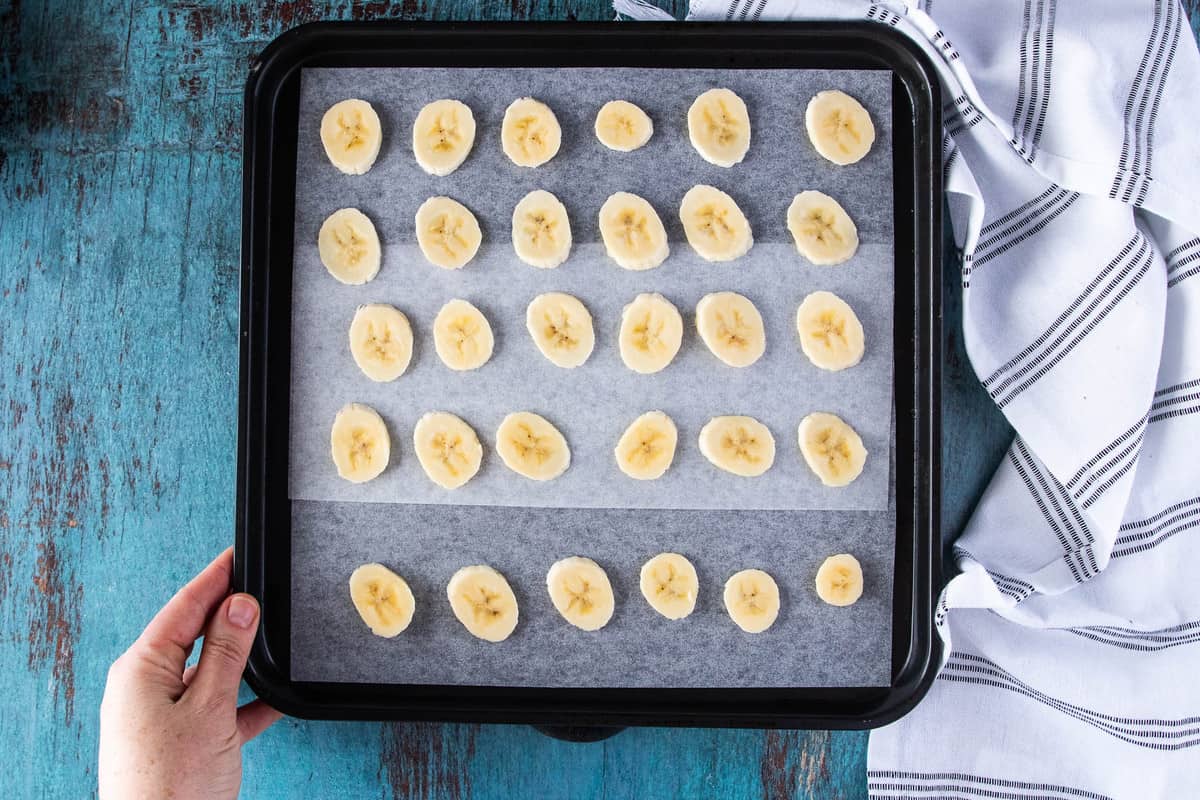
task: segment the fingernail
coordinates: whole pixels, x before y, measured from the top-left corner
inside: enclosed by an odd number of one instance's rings
[[[227,613],[228,620],[238,628],[248,629],[254,621],[257,614],[257,604],[253,599],[246,595],[239,594],[232,597]]]

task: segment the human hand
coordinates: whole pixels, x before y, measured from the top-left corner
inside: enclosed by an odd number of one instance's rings
[[[241,747],[279,719],[281,715],[259,699],[237,708],[238,689],[259,621],[259,604],[248,594],[229,595],[234,553],[229,548],[166,603],[138,639],[110,668],[100,711],[99,794],[102,799],[153,798],[236,798],[242,781]],[[204,641],[199,663],[184,670],[196,639],[203,633]]]

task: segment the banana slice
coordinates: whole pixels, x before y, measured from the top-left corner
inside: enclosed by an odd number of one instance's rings
[[[524,262],[535,267],[545,269],[557,267],[567,259],[572,245],[571,228],[566,208],[554,194],[544,190],[534,190],[524,196],[514,209],[512,220],[512,240],[517,256]]]
[[[507,467],[517,473],[532,480],[545,481],[553,479],[565,472],[570,463],[570,450],[566,440],[556,427],[543,417],[531,412],[516,412],[507,415],[498,428],[496,450]]]
[[[429,262],[444,269],[460,269],[476,255],[482,240],[482,233],[476,218],[467,207],[449,197],[433,197],[426,200],[417,210],[415,220],[416,235],[420,249]]]
[[[604,104],[598,112],[595,122],[595,133],[599,141],[605,146],[615,151],[628,152],[638,149],[646,144],[653,134],[653,124],[649,116],[638,106],[625,100],[613,100]]]
[[[710,262],[720,262],[733,260],[745,254],[754,243],[750,224],[732,197],[715,187],[701,184],[694,186],[685,194],[680,207],[680,217],[688,242],[701,257]]]
[[[344,208],[334,212],[323,222],[318,235],[318,249],[321,261],[329,273],[342,284],[361,285],[373,279],[379,271],[381,262],[381,246],[375,227],[369,218],[358,209]]]
[[[567,557],[553,564],[547,573],[547,586],[552,603],[567,622],[585,631],[595,631],[605,626],[612,617],[615,607],[615,597],[607,573],[593,560],[581,557]]]
[[[477,472],[481,463],[483,450],[479,440],[471,426],[455,415],[444,412],[431,412],[423,415],[414,427],[414,451],[424,471],[433,482],[446,489],[455,489],[467,483]]]
[[[669,256],[669,246],[666,231],[660,218],[649,202],[637,195],[625,192],[618,192],[611,195],[602,206],[599,215],[599,227],[606,249],[607,255],[623,268],[629,270],[647,270],[658,266]]]
[[[366,376],[376,382],[393,381],[405,372],[410,363],[413,347],[413,334],[407,317],[392,306],[384,304],[361,305],[357,310],[349,330],[350,350],[355,362]]]
[[[413,126],[413,150],[417,163],[426,173],[436,176],[445,176],[455,171],[467,157],[473,147],[476,131],[476,124],[472,111],[466,104],[454,99],[442,99],[428,103],[419,111]]]
[[[379,153],[382,140],[382,127],[378,116],[369,102],[357,99],[346,99],[330,107],[323,116],[320,129],[320,138],[330,162],[343,173],[354,175],[364,174],[372,167]]]
[[[800,449],[806,463],[826,486],[837,487],[848,485],[860,475],[865,464],[867,452],[860,437],[852,427],[834,414],[819,412],[807,415],[798,426],[798,436]]]
[[[390,455],[390,439],[386,425],[378,413],[364,404],[352,403],[343,407],[336,415],[331,431],[331,454],[340,477],[353,483],[362,483],[377,477],[387,466]]]
[[[661,477],[672,464],[678,440],[677,428],[671,418],[661,411],[652,411],[643,414],[631,423],[621,437],[615,449],[615,456],[619,469],[629,477],[640,480],[652,480]]]
[[[552,292],[536,296],[527,308],[526,326],[538,349],[551,363],[564,368],[572,368],[582,365],[593,351],[595,339],[591,315],[583,304],[576,298],[568,294]]]
[[[736,573],[728,579],[724,587],[723,599],[728,613],[737,626],[747,633],[760,633],[770,628],[777,618],[780,607],[780,592],[774,579],[766,572],[756,569],[747,569]]]
[[[643,595],[653,609],[668,619],[675,620],[681,619],[691,614],[697,602],[699,583],[695,568],[689,560],[680,554],[667,552],[655,556],[642,566],[640,574],[640,588]]]
[[[829,161],[839,165],[853,164],[863,158],[869,151],[875,139],[875,129],[869,113],[856,99],[838,90],[819,91],[810,101],[806,109],[805,122],[809,137],[816,151]]]
[[[828,291],[818,291],[810,294],[804,299],[797,310],[796,323],[802,349],[805,354],[814,365],[822,369],[837,371],[856,365],[861,361],[865,348],[865,339],[862,325],[852,308],[838,296]]]
[[[773,464],[775,453],[775,444],[773,436],[768,428],[756,419],[746,416],[721,416],[711,419],[702,429],[699,436],[699,447],[703,455],[716,467],[739,476],[754,477],[764,474]]]
[[[818,191],[808,190],[796,195],[787,212],[787,226],[801,255],[815,265],[834,265],[842,263],[851,258],[857,250],[859,241],[856,225],[840,204],[831,197]]]
[[[690,142],[703,159],[712,164],[727,168],[741,162],[749,148],[751,136],[751,124],[745,103],[737,94],[727,88],[715,88],[702,93],[693,103],[689,109],[687,118]]]
[[[447,586],[447,595],[454,614],[467,631],[478,638],[491,642],[499,642],[508,638],[518,623],[519,611],[515,594],[504,576],[490,566],[474,565],[461,568],[452,577]]]
[[[707,295],[698,303],[696,311],[696,323],[699,334],[710,351],[725,364],[735,367],[746,367],[756,362],[764,354],[766,344],[763,320],[756,307],[748,298],[733,292],[720,292]]]
[[[381,564],[369,563],[356,568],[349,579],[350,594],[353,603],[363,621],[375,635],[386,638],[395,637],[409,626],[415,611],[415,597],[405,580]]]
[[[532,98],[526,97],[513,101],[506,109],[502,123],[501,138],[503,151],[517,166],[536,167],[547,162],[557,154],[561,143],[561,128],[553,111],[546,105]]]
[[[815,581],[817,594],[826,603],[836,606],[845,606],[852,605],[861,597],[863,590],[863,575],[861,565],[852,554],[839,554],[826,558],[818,570]]]
[[[649,374],[657,372],[669,365],[680,349],[683,333],[683,321],[678,309],[662,295],[655,293],[645,293],[639,295],[623,309],[618,341],[621,358],[628,368],[641,374]]]
[[[433,333],[436,352],[445,365],[451,369],[459,371],[473,370],[485,364],[492,356],[494,345],[494,336],[488,320],[479,309],[466,300],[453,299],[443,306],[434,320]]]

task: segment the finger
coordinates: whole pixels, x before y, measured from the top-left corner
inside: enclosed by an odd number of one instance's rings
[[[182,680],[184,687],[187,687],[191,685],[193,679],[197,669],[197,665],[194,664],[187,667],[183,673]]]
[[[188,690],[188,695],[196,695],[197,699],[235,708],[243,670],[252,646],[260,614],[257,601],[249,594],[235,594],[223,602],[208,624],[196,673]]]
[[[238,709],[237,716],[237,724],[242,743],[252,740],[282,717],[282,713],[274,709],[261,700],[256,699]]]
[[[167,659],[167,664],[177,676],[181,673],[192,646],[203,630],[212,611],[229,592],[233,561],[232,548],[228,548],[191,581],[176,593],[151,621],[139,638],[137,644]]]

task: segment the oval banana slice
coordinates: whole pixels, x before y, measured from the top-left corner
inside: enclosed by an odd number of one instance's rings
[[[557,153],[561,144],[561,128],[553,111],[547,105],[529,97],[514,100],[506,109],[503,119],[501,132],[502,150],[515,165],[526,167],[537,167],[552,159]]]
[[[826,90],[818,93],[810,101],[806,109],[805,122],[808,135],[814,147],[820,155],[837,165],[849,165],[861,160],[869,151],[875,139],[875,129],[869,113],[857,100],[842,91]]]
[[[581,301],[568,294],[553,292],[536,296],[527,307],[526,322],[527,329],[539,350],[551,363],[563,368],[575,368],[585,363],[593,351],[595,339],[591,315]]]
[[[805,461],[825,486],[841,487],[849,484],[861,474],[868,454],[858,433],[839,417],[831,413],[818,412],[807,415],[798,426],[799,446]]]
[[[388,382],[400,377],[406,370],[410,363],[413,347],[413,334],[407,317],[392,306],[384,304],[361,305],[357,310],[349,330],[350,350],[356,364],[367,377],[376,382]]]
[[[699,582],[694,565],[685,557],[676,553],[667,552],[655,556],[643,565],[640,572],[640,591],[654,610],[668,619],[675,620],[685,618],[693,612],[698,598]]]
[[[796,324],[802,350],[813,364],[822,369],[836,371],[857,365],[861,360],[865,350],[865,338],[862,325],[852,308],[838,296],[828,291],[818,291],[807,295],[797,309]]]
[[[373,165],[380,150],[382,139],[382,127],[378,116],[369,102],[358,99],[346,99],[330,107],[323,116],[320,128],[320,137],[327,156],[333,165],[343,173],[354,175],[365,174]]]
[[[321,261],[331,276],[343,284],[360,285],[370,281],[377,275],[381,264],[381,246],[375,227],[367,216],[356,208],[343,208],[334,212],[324,220],[318,235],[318,250]]]
[[[651,411],[643,414],[631,423],[620,438],[615,449],[615,456],[619,469],[629,477],[640,480],[653,480],[662,476],[672,464],[676,449],[678,436],[677,429],[672,419],[661,411]]]
[[[701,184],[694,186],[685,194],[680,207],[680,217],[688,242],[699,256],[710,262],[722,262],[736,259],[748,252],[754,242],[750,224],[732,197],[715,187]]]
[[[478,472],[482,459],[483,449],[473,428],[457,416],[446,412],[430,412],[423,415],[414,428],[414,451],[424,471],[433,482],[446,489],[456,489],[468,482]]]
[[[514,209],[512,221],[512,239],[515,252],[522,261],[532,266],[544,269],[555,268],[566,260],[571,250],[572,240],[570,224],[566,208],[554,194],[544,190],[534,190],[525,195]]]
[[[747,298],[734,292],[720,292],[707,295],[698,303],[696,311],[697,330],[708,349],[722,362],[733,367],[745,367],[754,363],[764,354],[766,345],[764,324],[761,316],[754,304]]]
[[[375,635],[386,638],[392,638],[404,631],[410,624],[415,611],[415,599],[409,585],[399,576],[379,563],[369,563],[356,568],[349,578],[349,588],[352,602],[363,621]]]
[[[420,249],[428,262],[445,269],[459,269],[466,265],[476,254],[482,241],[482,233],[476,217],[466,206],[448,197],[439,197],[428,198],[418,209],[415,216],[415,230]]]
[[[831,197],[818,191],[808,190],[796,195],[787,212],[787,226],[801,255],[815,265],[823,266],[840,264],[848,260],[856,253],[859,242],[856,225],[841,205]]]
[[[433,331],[435,350],[444,364],[451,369],[461,371],[477,369],[490,359],[494,346],[494,336],[488,320],[481,311],[468,301],[461,299],[452,299],[443,306],[434,320]]]
[[[504,576],[490,566],[474,565],[461,568],[452,577],[447,586],[447,596],[456,619],[475,637],[491,642],[499,642],[509,638],[518,623],[519,611],[516,596]]]
[[[699,437],[699,450],[715,467],[742,477],[755,477],[763,474],[773,465],[775,454],[775,442],[770,430],[758,420],[748,416],[719,416],[710,420],[701,430]]]
[[[629,270],[647,270],[658,266],[669,256],[669,246],[666,231],[660,218],[650,203],[640,196],[626,192],[618,192],[611,195],[602,206],[599,213],[599,229],[606,248],[607,255],[623,268]]]
[[[729,168],[742,161],[750,145],[751,135],[751,124],[745,102],[736,93],[726,88],[713,88],[699,95],[689,109],[687,118],[690,142],[703,159],[717,166]]]
[[[547,573],[547,587],[552,603],[566,621],[585,631],[599,630],[609,622],[615,610],[615,596],[606,572],[593,560],[582,557],[567,557],[553,564]]]
[[[624,100],[613,100],[604,104],[597,114],[594,127],[598,140],[609,149],[622,152],[628,152],[638,149],[646,144],[653,135],[653,124],[651,118],[639,106]]]
[[[541,416],[531,412],[516,412],[507,415],[498,428],[496,435],[496,451],[508,468],[529,479],[541,481],[552,480],[566,471],[570,464],[570,450],[565,438],[554,425]]]
[[[343,407],[336,415],[331,430],[331,454],[339,476],[350,482],[361,483],[371,480],[383,472],[389,462],[390,452],[390,438],[385,422],[375,410],[364,404],[352,403]]]
[[[746,633],[760,633],[771,627],[777,619],[781,604],[778,586],[772,577],[766,572],[756,569],[747,569],[736,573],[728,579],[724,587],[723,600],[731,619]]]
[[[849,554],[838,554],[826,558],[818,570],[815,581],[817,593],[821,600],[831,605],[842,607],[854,604],[863,594],[863,572],[860,564],[854,556]]]
[[[436,176],[445,176],[455,171],[468,156],[473,146],[476,132],[476,124],[472,111],[467,105],[456,99],[441,99],[429,103],[422,107],[413,124],[413,151],[417,163],[426,173]]]
[[[618,341],[621,358],[628,368],[641,374],[650,374],[658,372],[670,364],[680,349],[683,333],[683,320],[677,308],[668,300],[658,293],[645,293],[639,295],[623,309]]]

